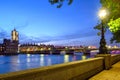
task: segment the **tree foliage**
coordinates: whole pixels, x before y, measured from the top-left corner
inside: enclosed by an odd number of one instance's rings
[[[102,7],[104,7],[108,9],[109,13],[109,19],[113,19],[114,20],[120,17],[120,10],[119,12],[120,8],[120,0],[100,0],[100,1],[102,5]]]
[[[115,20],[111,19],[109,23],[108,24],[109,28],[112,33],[115,33],[120,30],[120,18],[119,18]]]
[[[67,1],[69,6],[73,1],[74,0],[49,0],[49,1],[53,6],[53,4],[57,4],[57,8],[60,8],[63,4],[64,1]]]
[[[99,24],[93,28],[95,29],[101,31],[97,33],[98,36],[102,35],[101,34],[101,32],[102,27],[101,26],[105,27],[104,28],[104,32],[106,32],[108,27],[107,24],[103,23],[105,24],[100,24],[102,23]]]
[[[120,43],[120,30],[116,31],[118,32],[112,33],[113,35],[110,41],[111,41],[111,43],[115,42],[116,43]]]
[[[108,23],[110,31],[112,32],[113,36],[111,39],[111,43],[113,43],[114,40],[117,44],[118,43],[120,42],[120,18],[119,18],[115,20],[111,19],[109,23]]]

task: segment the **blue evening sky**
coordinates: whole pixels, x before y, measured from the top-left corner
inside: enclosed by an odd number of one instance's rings
[[[52,5],[47,1],[49,0],[0,0],[0,40],[2,43],[3,38],[11,38],[11,29],[12,31],[15,27],[19,34],[20,43],[44,43],[48,44],[65,45],[94,45],[98,46],[100,37],[97,36],[97,32],[99,31],[93,29],[94,26],[97,25],[98,21],[98,18],[97,13],[101,5],[100,4],[99,0],[74,0],[72,4],[69,6],[68,6],[66,1],[61,8],[56,8],[56,5]],[[108,37],[107,40],[109,40],[109,37],[107,36]]]

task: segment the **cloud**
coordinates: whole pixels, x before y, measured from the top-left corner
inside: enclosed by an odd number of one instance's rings
[[[47,38],[49,37],[38,37],[30,36],[26,36],[26,35],[21,33],[20,35],[19,33],[19,37],[20,41],[19,39],[20,43],[42,43],[51,41],[52,40]]]
[[[54,39],[49,42],[44,43],[47,44],[63,45],[84,45],[88,46],[89,45],[93,45],[98,47],[99,46],[100,38],[102,37],[98,36],[97,35],[97,31],[95,32],[92,31],[94,30],[86,32],[79,31],[71,34],[61,35],[63,36],[58,36],[54,38],[52,38]],[[110,40],[111,33],[109,32],[110,31],[106,32],[106,37],[105,35],[107,43],[109,44],[109,40]]]
[[[20,23],[15,26],[16,29],[21,29],[26,28],[29,24],[27,20],[26,22]]]
[[[51,44],[58,45],[71,46],[78,46],[82,45],[86,46],[91,45],[98,46],[99,44],[99,37],[97,36],[88,36],[90,37],[86,37],[73,39],[59,40],[57,40],[44,43],[47,44]]]
[[[4,29],[0,28],[0,42],[3,42],[3,39],[6,38],[10,38],[10,34],[6,31]]]
[[[54,37],[53,39],[56,40],[64,40],[71,39],[84,38],[88,37],[97,36],[97,32],[92,29],[92,30],[85,31],[81,30],[79,30],[75,32],[70,32],[66,34]]]
[[[84,39],[88,39],[89,41],[90,37],[93,37],[98,35],[92,32],[94,31],[90,31],[90,30],[86,32],[79,31],[73,32],[75,33],[71,32],[70,33],[58,36],[47,36],[41,37],[27,36],[24,34],[20,34],[20,43],[29,43],[27,42],[31,43],[35,43],[33,42],[37,43],[41,43],[52,44],[67,45],[78,45],[83,44],[81,45],[86,45],[86,40]]]

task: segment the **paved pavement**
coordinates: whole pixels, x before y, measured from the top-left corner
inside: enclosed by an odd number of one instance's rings
[[[111,66],[113,67],[109,70],[104,70],[101,72],[90,78],[89,80],[120,80],[120,61],[115,64]]]

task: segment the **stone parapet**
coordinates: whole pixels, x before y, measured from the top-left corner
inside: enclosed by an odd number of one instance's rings
[[[98,54],[94,56],[97,57],[103,57],[104,59],[104,64],[103,62],[104,66],[104,70],[105,69],[107,70],[111,68],[111,54]]]
[[[0,80],[85,80],[98,73],[103,70],[103,62],[104,58],[100,57],[98,58],[93,58],[85,60],[70,62],[62,64],[55,65],[51,66],[49,66],[38,68],[26,70],[15,72],[10,73],[6,74],[1,74],[0,76]]]

